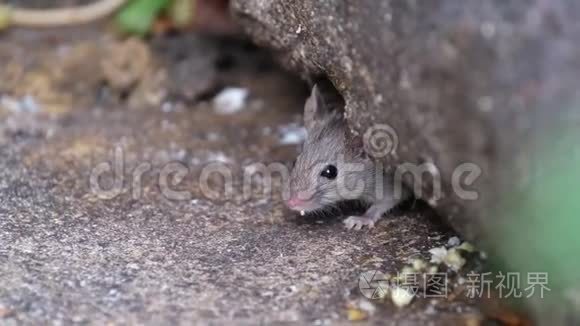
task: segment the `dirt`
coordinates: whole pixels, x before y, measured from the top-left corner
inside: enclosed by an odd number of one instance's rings
[[[114,39],[101,28],[89,27],[72,31],[13,31],[0,37],[1,76],[0,91],[0,231],[0,323],[4,325],[37,324],[220,324],[229,320],[241,324],[271,323],[276,321],[323,324],[346,322],[348,309],[366,301],[358,287],[361,272],[376,270],[395,274],[414,257],[429,258],[428,249],[444,244],[453,235],[427,206],[416,201],[392,213],[373,230],[358,232],[344,230],[340,216],[299,217],[285,209],[280,198],[280,184],[274,179],[272,195],[262,193],[264,180],[258,180],[251,192],[243,191],[243,169],[256,163],[289,165],[299,151],[299,144],[282,145],[281,138],[287,128],[301,126],[301,110],[308,88],[300,81],[275,66],[268,54],[242,41],[221,40],[185,35],[143,41]],[[397,309],[390,302],[369,301],[376,310],[363,316],[368,324],[396,323],[413,324],[477,324],[482,317],[478,309],[464,298],[415,299],[408,308]],[[218,115],[210,100],[225,87],[243,87],[251,94],[240,111],[229,115]],[[232,194],[211,196],[199,181],[211,163],[232,172]],[[207,183],[212,190],[223,191],[224,179],[211,177]],[[174,175],[176,166],[186,169],[181,180]],[[123,170],[112,174],[118,162]]]

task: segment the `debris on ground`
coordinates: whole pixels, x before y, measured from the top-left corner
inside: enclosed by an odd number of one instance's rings
[[[5,96],[0,96],[0,109],[4,109],[10,111],[14,113],[35,113],[40,111],[41,109],[33,96],[27,95],[21,98],[15,98],[7,95]]]
[[[347,303],[347,319],[350,321],[360,321],[365,320],[372,316],[376,313],[376,308],[374,304],[365,299],[361,299],[351,302]]]
[[[244,108],[249,92],[247,89],[236,87],[227,87],[220,92],[213,100],[214,109],[216,113],[223,115],[227,115],[234,114],[238,112]]]
[[[411,265],[413,269],[417,271],[421,271],[426,270],[428,266],[426,262],[419,258],[413,260]]]
[[[31,55],[33,64],[29,64],[19,61],[17,55],[0,68],[4,80],[0,85],[0,91],[3,95],[3,106],[9,106],[8,110],[28,110],[34,106],[39,112],[58,115],[66,112],[74,106],[84,106],[98,102],[104,87],[111,100],[118,102],[128,102],[129,107],[145,107],[160,106],[167,92],[167,71],[158,64],[148,45],[139,39],[131,38],[123,41],[104,37],[95,42],[80,42],[60,47],[50,52],[44,52]]]
[[[448,243],[447,241],[447,246],[451,247],[455,247],[460,245],[461,244],[461,240],[456,236],[449,238]]]
[[[280,143],[283,145],[297,145],[302,143],[306,140],[307,132],[305,128],[296,124],[288,124],[290,125],[285,125],[280,128],[281,137],[280,138]]]
[[[465,263],[465,259],[461,255],[459,251],[455,248],[448,249],[444,247],[439,247],[437,248],[433,248],[428,251],[432,254],[431,261],[432,263],[439,264],[443,263],[448,267],[457,272]]]
[[[153,57],[150,47],[141,40],[136,38],[131,38],[122,42],[110,42],[108,43],[103,57],[100,62],[106,84],[115,92],[122,94],[130,94],[128,102],[130,107],[155,106],[161,105],[167,93],[166,89],[166,85],[168,77],[166,71],[160,67]]]
[[[393,303],[396,307],[401,308],[406,306],[409,305],[415,296],[415,295],[408,290],[401,287],[395,287],[390,291],[391,295],[391,299]]]
[[[368,319],[369,317],[368,313],[358,308],[354,308],[350,307],[352,308],[347,308],[347,319],[350,321],[363,321]]]
[[[132,38],[120,43],[116,42],[111,42],[107,44],[106,51],[107,56],[105,60],[100,60],[101,67],[107,82],[110,87],[116,90],[125,91],[135,86],[140,80],[144,78],[153,62],[148,45],[137,39]]]
[[[476,249],[470,243],[466,242],[461,243],[458,237],[453,237],[448,240],[447,247],[443,246],[430,249],[429,252],[431,254],[431,258],[430,262],[436,264],[443,264],[450,268],[454,271],[458,271],[466,264],[466,259],[462,255],[462,251],[467,252],[472,252]],[[482,258],[485,257],[483,253]]]
[[[431,248],[428,253],[432,255],[429,262],[420,257],[415,256],[407,261],[407,265],[402,266],[394,276],[377,271],[364,272],[365,278],[378,283],[373,285],[364,283],[364,289],[373,288],[372,299],[382,303],[386,297],[396,307],[400,309],[410,305],[414,299],[425,300],[429,293],[447,293],[446,298],[449,302],[456,301],[465,290],[465,274],[462,274],[462,268],[469,260],[470,266],[478,266],[474,260],[481,259],[482,255],[466,255],[476,250],[469,242],[462,242],[456,237],[452,237],[447,241],[447,246],[443,246]],[[373,256],[371,261],[382,261]],[[440,301],[431,300],[429,304]],[[364,294],[367,298],[371,293]]]

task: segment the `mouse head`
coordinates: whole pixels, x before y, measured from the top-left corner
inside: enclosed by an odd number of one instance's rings
[[[370,161],[364,154],[362,147],[350,133],[342,114],[325,103],[318,86],[314,86],[312,93],[306,102],[304,113],[305,124],[308,134],[301,153],[295,161],[286,190],[286,205],[294,211],[311,212],[336,204],[342,200],[359,198],[366,185],[360,183],[368,182],[367,176]]]

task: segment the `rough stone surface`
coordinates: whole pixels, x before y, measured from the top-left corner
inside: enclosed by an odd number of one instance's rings
[[[362,135],[376,124],[389,124],[397,133],[399,145],[396,151],[380,159],[393,166],[403,163],[422,164],[442,181],[442,198],[434,197],[437,182],[423,182],[423,196],[430,201],[455,228],[471,239],[480,237],[484,226],[494,219],[489,213],[506,193],[524,184],[529,170],[533,165],[532,154],[547,130],[555,124],[560,128],[563,121],[572,125],[578,122],[577,91],[580,85],[580,6],[578,2],[561,0],[465,1],[359,1],[233,0],[232,9],[244,27],[260,44],[272,48],[287,65],[312,81],[321,78],[329,79],[346,101],[345,114],[353,130]],[[454,172],[465,163],[477,164],[483,173],[474,184],[464,187],[478,192],[477,200],[466,200],[452,187]]]
[[[281,135],[288,126],[299,126],[306,89],[302,84],[274,67],[259,50],[243,45],[185,37],[182,41],[153,39],[155,69],[174,71],[176,66],[204,73],[177,75],[182,85],[166,83],[168,99],[157,105],[127,108],[127,98],[151,95],[133,88],[120,93],[111,89],[96,62],[107,59],[99,47],[86,47],[87,43],[115,45],[122,41],[101,38],[100,32],[90,29],[73,31],[19,31],[1,36],[0,95],[2,99],[0,113],[0,325],[84,324],[113,325],[233,324],[255,324],[285,321],[327,323],[345,323],[347,304],[364,300],[358,288],[359,273],[375,269],[394,274],[412,257],[429,258],[428,249],[444,244],[454,234],[442,226],[432,210],[418,203],[390,215],[369,232],[347,232],[337,217],[300,218],[283,209],[276,183],[273,197],[258,192],[243,197],[239,182],[242,168],[253,163],[290,163],[297,153],[297,146],[280,144]],[[416,300],[401,311],[388,303],[370,302],[377,311],[367,319],[367,324],[448,324],[478,321],[482,315],[468,300],[452,295],[446,298]],[[214,198],[203,192],[198,181],[204,166],[217,161],[228,165],[236,181],[232,196]],[[217,115],[209,100],[220,85],[246,87],[251,95],[240,112],[230,115]],[[110,193],[96,190],[90,179],[99,168],[122,162],[123,187],[116,189],[112,172],[107,170],[99,181],[103,190],[122,190]],[[181,164],[188,168],[185,178],[179,182],[159,180],[170,164]],[[86,65],[70,64],[80,46]],[[191,196],[179,200],[167,189],[184,191]],[[59,95],[68,95],[68,101],[56,105],[49,100],[61,99]],[[211,179],[211,187],[219,187],[221,180]],[[140,183],[138,177],[139,166],[145,169]],[[144,75],[142,82],[157,73]],[[116,148],[123,151],[116,159]],[[23,95],[32,92],[29,100]]]

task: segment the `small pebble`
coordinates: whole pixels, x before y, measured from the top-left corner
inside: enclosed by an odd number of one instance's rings
[[[281,135],[280,143],[284,145],[297,145],[302,143],[306,140],[307,134],[306,128],[295,125],[290,125],[286,126],[280,127]]]
[[[238,112],[244,108],[246,100],[249,94],[248,90],[244,88],[228,87],[223,90],[213,99],[213,103],[215,112],[219,114],[226,115],[233,114]]]
[[[438,264],[443,262],[445,257],[447,254],[447,249],[444,247],[437,247],[429,250],[429,252],[432,256],[430,262],[433,263]]]
[[[400,308],[404,307],[410,304],[414,297],[412,293],[407,290],[400,287],[395,287],[391,292],[391,297],[393,304],[399,308]]]
[[[454,247],[460,245],[461,242],[459,238],[455,236],[453,237],[452,237],[448,240],[447,245],[450,247]]]
[[[421,271],[427,268],[427,264],[421,259],[416,259],[412,261],[412,266],[415,271]]]
[[[364,311],[370,314],[371,315],[375,313],[376,309],[374,305],[370,302],[366,300],[362,299],[359,303],[359,308]]]

